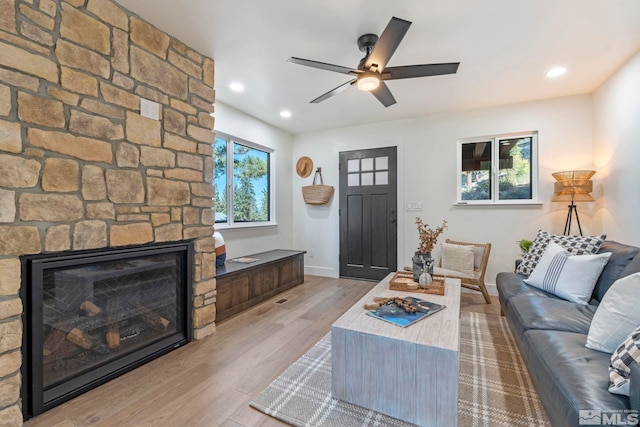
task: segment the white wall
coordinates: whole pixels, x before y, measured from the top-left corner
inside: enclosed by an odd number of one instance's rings
[[[295,135],[292,160],[294,165],[299,156],[310,156],[316,166],[322,166],[325,183],[336,186],[336,193],[330,205],[312,206],[303,203],[300,186],[310,185],[311,177],[303,179],[293,174],[293,230],[295,247],[314,251],[305,261],[307,273],[337,277],[339,272],[338,246],[339,240],[338,205],[338,156],[341,151],[398,145],[399,203],[399,266],[407,265],[419,242],[413,218],[417,215],[430,225],[439,225],[444,218],[449,222],[449,229],[440,237],[473,242],[491,242],[493,246],[487,277],[488,282],[494,282],[496,273],[512,269],[519,252],[516,241],[523,238],[533,239],[539,228],[562,234],[567,210],[566,203],[551,203],[554,181],[551,172],[592,167],[592,138],[593,124],[591,95],[581,95],[470,111],[426,116],[407,120],[385,122],[362,126]],[[455,207],[456,189],[456,141],[461,138],[534,130],[539,132],[540,189],[538,196],[543,205],[534,207]],[[600,227],[592,221],[594,204],[580,204],[579,208],[584,234],[600,233]],[[423,201],[424,212],[404,212],[406,201]]]
[[[594,161],[601,179],[601,185],[598,189],[598,209],[596,217],[606,231],[610,239],[633,245],[640,245],[640,224],[638,220],[640,208],[640,54],[638,52],[594,93]]]
[[[236,229],[218,229],[225,239],[228,258],[252,254],[273,249],[296,249],[293,245],[293,230],[291,226],[293,217],[292,206],[292,154],[292,135],[220,102],[215,102],[215,130],[258,144],[274,149],[274,153],[276,164],[272,174],[275,178],[276,186],[276,214],[277,226],[272,226]]]

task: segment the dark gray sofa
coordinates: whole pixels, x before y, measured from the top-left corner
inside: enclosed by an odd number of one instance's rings
[[[608,411],[640,409],[640,367],[634,365],[630,382],[631,393],[629,397],[612,394],[608,390],[609,381],[608,370],[610,355],[589,349],[585,345],[591,321],[602,298],[611,285],[619,278],[640,271],[640,248],[605,240],[599,252],[613,252],[596,285],[589,306],[563,300],[553,295],[523,283],[524,276],[509,271],[497,274],[496,282],[502,311],[506,318],[545,410],[554,427],[565,426],[579,426],[579,410],[595,410]]]

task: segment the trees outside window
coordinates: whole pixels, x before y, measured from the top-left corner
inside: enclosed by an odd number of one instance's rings
[[[538,175],[537,154],[537,132],[495,136],[462,140],[458,144],[458,191],[457,199],[459,204],[516,203],[537,202],[537,179]]]
[[[216,214],[216,224],[225,224],[229,227],[273,222],[273,207],[272,194],[275,194],[271,177],[271,166],[273,150],[217,132],[214,147],[214,182],[216,189],[214,207]]]

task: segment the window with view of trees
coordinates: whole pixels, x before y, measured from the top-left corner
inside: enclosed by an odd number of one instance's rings
[[[214,182],[216,190],[215,201],[215,223],[220,224],[226,224],[230,226],[249,223],[268,223],[272,221],[272,195],[271,165],[273,150],[217,132],[214,147]]]
[[[460,141],[458,145],[458,203],[466,204],[481,203],[512,203],[533,202],[537,201],[537,132],[507,135],[471,139]]]

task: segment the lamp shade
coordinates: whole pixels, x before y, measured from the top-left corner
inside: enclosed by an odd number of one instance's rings
[[[591,202],[596,200],[590,194],[593,190],[593,182],[590,178],[597,172],[590,170],[577,170],[575,171],[567,171],[557,172],[552,174],[557,181],[554,185],[554,196],[551,201],[572,201]]]

